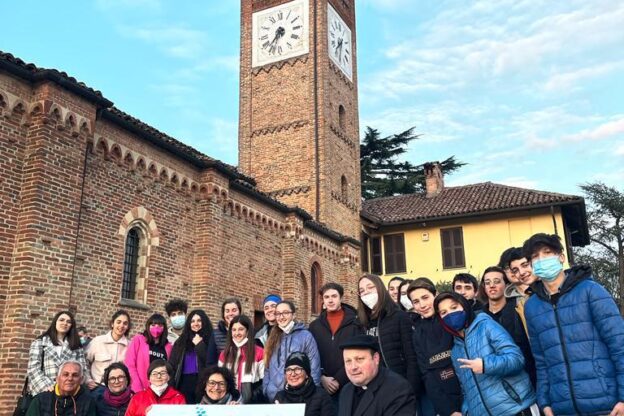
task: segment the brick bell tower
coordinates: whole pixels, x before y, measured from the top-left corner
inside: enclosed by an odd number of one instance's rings
[[[244,173],[255,178],[259,188],[287,204],[299,206],[330,228],[359,240],[360,183],[356,41],[354,0],[241,0],[240,118],[239,123],[239,166]]]

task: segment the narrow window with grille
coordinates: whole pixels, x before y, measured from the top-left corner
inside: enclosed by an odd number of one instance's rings
[[[136,228],[132,228],[127,235],[125,249],[125,255],[123,273],[122,293],[121,297],[125,299],[136,299],[136,286],[138,271],[138,263],[140,243],[140,231]]]

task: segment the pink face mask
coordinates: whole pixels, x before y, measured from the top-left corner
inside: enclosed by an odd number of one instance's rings
[[[149,330],[152,337],[157,338],[163,333],[164,329],[162,326],[151,326]]]

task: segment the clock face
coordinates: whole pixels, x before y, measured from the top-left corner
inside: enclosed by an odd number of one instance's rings
[[[328,52],[331,59],[343,72],[347,76],[349,80],[352,80],[352,53],[351,30],[329,3],[328,6]]]
[[[308,0],[295,0],[290,2],[254,13],[252,24],[252,67],[256,67],[279,61],[304,54],[309,53],[309,11]]]

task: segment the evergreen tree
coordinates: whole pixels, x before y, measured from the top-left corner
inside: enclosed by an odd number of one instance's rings
[[[575,250],[575,262],[592,266],[596,280],[612,293],[622,312],[624,315],[624,192],[599,182],[585,184],[580,186],[586,195],[590,203],[590,208],[588,212],[588,222],[591,244],[587,247]]]
[[[362,197],[366,199],[414,193],[424,191],[425,185],[424,165],[414,165],[407,161],[399,161],[399,157],[407,152],[407,145],[413,140],[417,139],[421,136],[414,133],[414,127],[403,132],[382,138],[378,130],[367,126],[363,141],[360,146],[361,179],[362,183]],[[456,160],[453,155],[441,162],[442,173],[448,175],[466,164]]]

